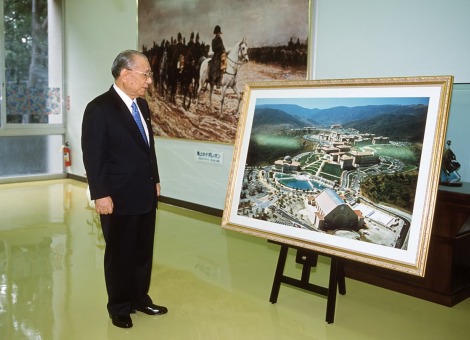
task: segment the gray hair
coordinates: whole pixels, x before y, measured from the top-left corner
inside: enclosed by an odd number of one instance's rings
[[[127,69],[132,70],[135,66],[135,57],[138,56],[147,57],[142,53],[141,52],[134,50],[125,50],[118,54],[118,55],[113,62],[111,69],[112,74],[115,80],[119,77],[120,73],[123,69]]]

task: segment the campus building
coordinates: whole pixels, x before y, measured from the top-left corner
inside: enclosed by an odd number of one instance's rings
[[[309,196],[305,198],[306,210],[307,208],[309,219],[316,228],[322,230],[336,230],[340,229],[357,230],[363,226],[364,222],[364,218],[359,210],[354,210],[332,189],[327,188],[316,196]]]
[[[275,161],[274,166],[275,170],[281,172],[285,173],[289,173],[299,171],[301,170],[300,163],[301,162],[293,161],[291,156],[286,156],[281,160],[279,160]]]

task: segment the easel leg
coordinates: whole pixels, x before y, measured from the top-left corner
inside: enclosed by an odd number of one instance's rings
[[[337,265],[337,272],[338,278],[337,276],[338,282],[338,288],[339,294],[344,295],[346,294],[346,289],[345,278],[343,262],[342,263],[339,259]]]
[[[338,260],[332,257],[331,263],[329,283],[327,299],[327,303],[326,320],[329,324],[334,322],[335,311],[336,299],[338,283]]]
[[[277,265],[271,293],[269,302],[273,303],[273,304],[277,302],[278,297],[281,284],[286,260],[288,251],[288,247],[286,246],[281,246],[281,250],[280,251]]]

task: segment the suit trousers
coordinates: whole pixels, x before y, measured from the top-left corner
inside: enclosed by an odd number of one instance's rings
[[[152,209],[149,213],[141,215],[100,215],[103,234],[106,243],[104,259],[104,267],[106,287],[108,295],[107,309],[110,315],[128,315],[132,309],[152,304],[152,300],[148,294],[151,279],[156,215],[156,209]]]

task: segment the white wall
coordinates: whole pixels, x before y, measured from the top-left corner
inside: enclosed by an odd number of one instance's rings
[[[314,32],[312,60],[312,79],[358,78],[373,77],[453,75],[455,83],[470,83],[470,0],[395,0],[391,1],[379,0],[315,0],[314,11]],[[470,154],[467,150],[470,103],[470,86],[457,86],[451,106],[446,138],[452,141],[451,147],[462,166],[459,171],[463,181],[470,182]]]
[[[137,49],[137,1],[121,0],[65,0],[65,93],[70,99],[70,110],[67,110],[66,121],[66,138],[70,143],[72,151],[72,162],[71,173],[78,176],[85,177],[85,171],[82,160],[81,145],[81,124],[84,110],[88,102],[100,94],[108,90],[114,81],[111,72],[111,65],[117,54],[124,49]]]
[[[468,39],[470,28],[470,0],[393,0],[314,0],[313,12],[312,53],[312,79],[363,77],[404,76],[453,74],[457,83],[470,82],[470,45]],[[137,1],[121,0],[65,0],[66,78],[66,93],[70,95],[71,109],[67,113],[67,137],[73,149],[73,165],[70,173],[83,177],[85,172],[81,161],[80,140],[81,122],[85,105],[97,95],[107,90],[112,83],[110,71],[111,62],[120,51],[129,48],[137,48]],[[156,138],[156,146],[164,196],[223,210],[234,145],[198,142],[174,139]],[[470,120],[465,111],[469,109],[468,95],[470,88],[460,90],[457,108],[452,107],[447,135],[453,141],[452,148],[462,165],[461,174],[465,181],[470,181],[470,153],[465,152],[466,130]],[[224,165],[214,165],[197,162],[194,156],[195,149],[223,153]]]
[[[314,54],[314,79],[436,75],[454,75],[457,83],[470,82],[470,42],[468,32],[470,32],[470,0],[395,0],[391,1],[379,0],[316,0],[316,12],[314,24],[316,31]]]

